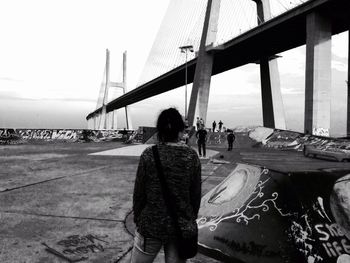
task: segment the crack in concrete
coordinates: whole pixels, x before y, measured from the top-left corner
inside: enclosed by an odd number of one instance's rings
[[[0,211],[0,213],[14,214],[27,215],[31,216],[48,217],[57,218],[74,219],[87,220],[106,221],[122,223],[125,221],[121,219],[114,219],[100,218],[86,217],[64,216],[58,215],[42,214],[36,213],[32,213],[21,211]]]
[[[133,247],[133,245],[131,246],[121,255],[116,259],[115,258],[115,262],[114,260],[113,263],[117,263],[121,261],[122,259],[132,251]]]
[[[85,173],[88,173],[96,171],[102,170],[108,167],[112,167],[109,165],[105,165],[107,166],[104,166],[87,170],[85,170],[81,172],[75,174],[62,176],[45,180],[25,185],[15,187],[11,188],[8,188],[4,190],[1,190],[0,193],[3,193],[19,189],[29,187],[31,186],[40,184],[53,181],[56,180],[62,179],[63,178],[75,176],[82,175]]]

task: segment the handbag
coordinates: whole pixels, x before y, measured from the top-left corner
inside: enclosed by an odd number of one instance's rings
[[[157,145],[154,146],[152,146],[152,149],[157,170],[157,174],[159,178],[161,185],[161,189],[167,210],[169,214],[173,221],[175,228],[177,236],[177,244],[179,256],[182,259],[186,259],[194,257],[197,253],[198,249],[198,231],[196,227],[196,233],[188,237],[184,237],[181,229],[179,224],[177,214],[175,210],[175,205],[173,202],[174,198],[171,198],[171,192],[167,186],[165,179],[160,161]]]

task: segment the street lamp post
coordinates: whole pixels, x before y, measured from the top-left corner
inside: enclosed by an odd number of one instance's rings
[[[181,53],[185,53],[185,121],[187,118],[187,69],[188,51],[193,53],[193,46],[191,45],[185,45],[187,46],[182,46],[178,48],[181,50]]]

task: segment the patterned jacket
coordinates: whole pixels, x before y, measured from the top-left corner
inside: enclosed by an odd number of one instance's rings
[[[201,194],[201,165],[197,153],[191,148],[185,144],[173,143],[158,144],[158,148],[161,164],[168,188],[173,196],[178,219],[183,235],[191,235],[196,229],[196,220],[200,204]],[[136,176],[133,199],[134,220],[138,230],[143,236],[157,238],[164,241],[174,238],[176,234],[172,220],[167,211],[162,192],[152,151],[152,147],[148,147],[141,155]]]

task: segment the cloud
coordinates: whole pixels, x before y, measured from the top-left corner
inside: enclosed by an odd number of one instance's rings
[[[348,31],[342,33],[341,34],[335,35],[332,36],[332,52],[333,56],[336,56],[340,58],[347,58],[348,48]]]
[[[23,82],[23,80],[10,77],[0,77],[0,81],[6,81],[19,82]]]
[[[347,57],[338,56],[338,55],[333,53],[332,56],[332,69],[335,69],[339,71],[347,72],[348,68],[348,61]]]
[[[65,97],[57,98],[46,97],[40,98],[36,98],[24,97],[16,92],[10,91],[0,91],[0,100],[6,100],[11,101],[9,100],[20,101],[34,101],[38,102],[43,101],[54,101],[61,102],[59,101],[66,102],[81,102],[96,103],[98,99],[80,98]]]

